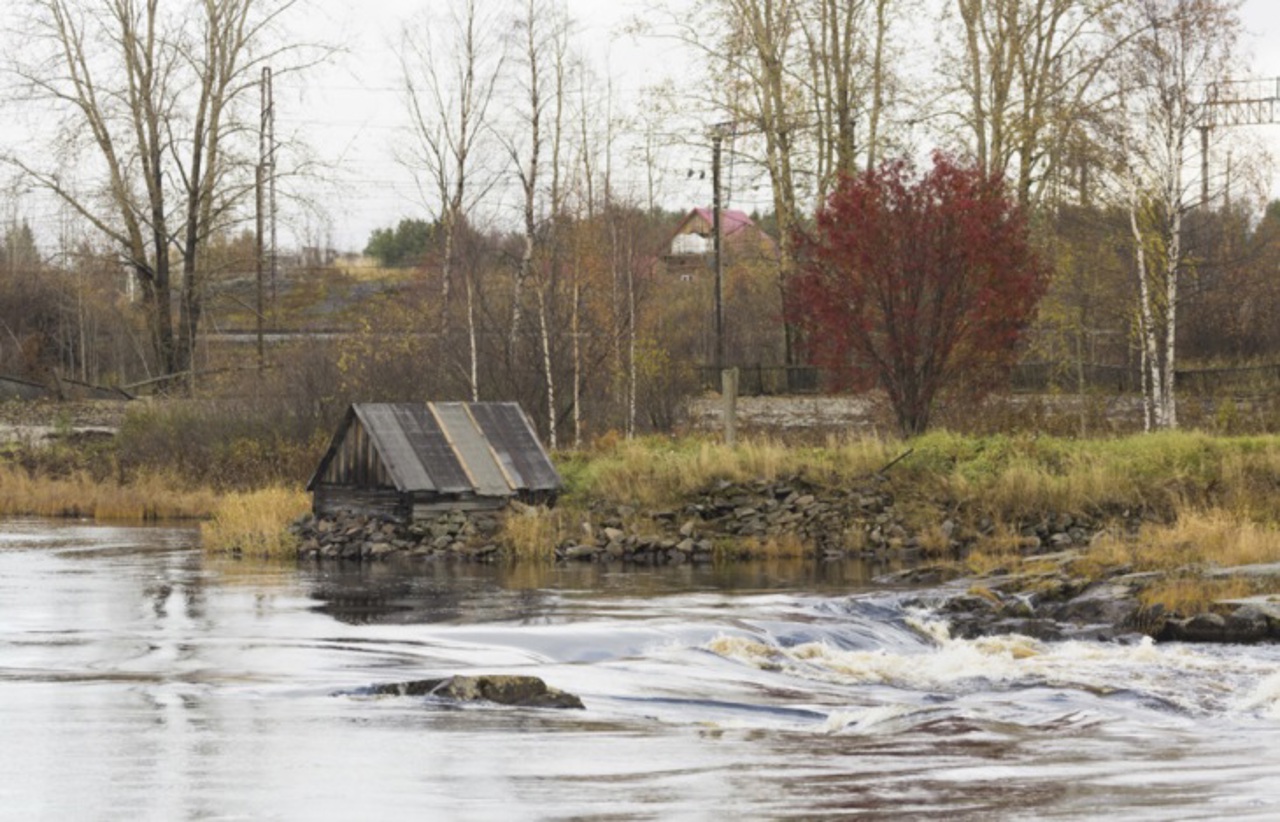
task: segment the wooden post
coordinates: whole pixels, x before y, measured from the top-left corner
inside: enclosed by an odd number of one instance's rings
[[[256,270],[256,301],[255,305],[257,362],[258,371],[260,378],[265,369],[264,322],[264,243],[263,184],[264,168],[260,162],[256,168],[255,180],[256,250],[257,261]]]
[[[725,444],[732,447],[736,444],[736,411],[739,383],[739,369],[735,367],[721,370],[724,425],[724,434]]]

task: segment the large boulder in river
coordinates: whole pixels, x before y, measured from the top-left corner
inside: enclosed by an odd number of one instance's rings
[[[484,701],[510,706],[584,709],[581,699],[575,695],[550,687],[539,677],[520,675],[479,675],[475,676],[457,676],[440,679],[430,679],[373,686],[367,693],[374,695],[415,696],[428,696],[462,702],[477,702]]]
[[[1140,605],[1131,587],[1120,583],[1104,582],[1090,586],[1082,593],[1064,602],[1045,608],[1045,615],[1061,622],[1083,625],[1106,625],[1120,629],[1132,623],[1140,611]]]

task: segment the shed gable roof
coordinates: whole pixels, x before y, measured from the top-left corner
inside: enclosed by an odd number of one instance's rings
[[[524,412],[516,403],[458,403],[358,403],[351,406],[307,487],[313,491],[321,482],[352,427],[361,426],[397,491],[448,494],[474,494],[487,497],[509,496],[522,491],[558,491],[562,482]]]

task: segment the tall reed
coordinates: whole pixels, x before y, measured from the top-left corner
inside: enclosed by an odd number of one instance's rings
[[[201,525],[202,545],[207,552],[232,553],[261,557],[296,557],[298,545],[296,539],[287,526],[306,512],[309,507],[309,497],[298,488],[275,486],[254,491],[228,493],[220,499],[211,519]]]

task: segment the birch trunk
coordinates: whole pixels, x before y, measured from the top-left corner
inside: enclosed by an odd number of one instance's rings
[[[1145,422],[1145,429],[1164,428],[1164,394],[1151,294],[1143,233],[1139,222],[1137,185],[1131,174],[1130,179],[1131,184],[1129,210],[1129,220],[1135,247],[1135,259],[1139,288],[1139,333],[1142,352]]]
[[[578,272],[575,271],[573,290],[573,301],[571,323],[572,338],[573,392],[572,402],[573,406],[574,449],[580,449],[582,444],[582,417],[581,413],[582,387],[580,335],[580,303],[581,289],[578,279]]]
[[[537,290],[541,344],[544,375],[546,386],[548,441],[550,449],[554,450],[558,447],[556,425],[555,382],[550,335],[547,316],[545,293],[543,288]]]
[[[472,402],[479,402],[480,398],[478,379],[478,347],[474,300],[474,286],[472,276],[468,275],[465,279],[466,287],[467,318],[469,351],[469,383]]]

